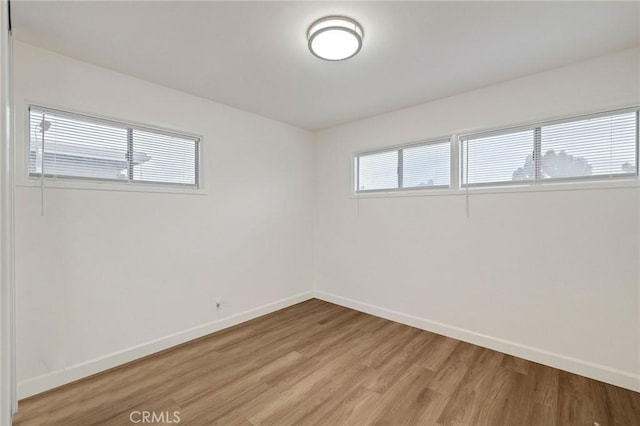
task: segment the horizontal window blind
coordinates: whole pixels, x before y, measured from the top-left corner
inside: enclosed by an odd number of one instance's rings
[[[45,176],[60,177],[79,177],[97,179],[120,180],[127,180],[127,154],[128,150],[127,129],[93,121],[86,118],[81,119],[62,113],[31,108],[29,117],[30,121],[29,173],[33,175],[40,175],[44,169]]]
[[[165,184],[175,184],[198,187],[198,138],[171,134],[158,130],[138,128],[122,123],[33,106],[29,110],[29,172],[31,176],[38,176],[106,180],[133,183],[141,182]]]
[[[450,184],[450,139],[440,143],[433,143],[417,146],[402,149],[402,188],[439,187],[448,187]]]
[[[410,145],[383,151],[358,154],[355,159],[356,175],[356,192],[381,191],[388,191],[408,189],[450,187],[450,139],[445,139],[426,143]]]
[[[171,183],[191,185],[196,185],[198,173],[197,148],[194,140],[134,129],[132,133],[133,145],[133,180],[138,181]]]
[[[620,114],[557,124],[541,127],[541,134],[540,178],[545,179],[590,176],[610,176],[622,174],[634,174],[636,166],[636,112]]]
[[[463,186],[507,184],[512,183],[557,180],[572,180],[588,178],[609,178],[637,175],[638,127],[638,110],[620,112],[590,116],[535,126],[522,130],[508,130],[460,138],[461,148],[461,181]]]
[[[518,171],[532,156],[534,140],[534,130],[522,131],[463,140],[461,152],[463,169],[462,182],[469,185],[492,183],[492,184],[508,182],[514,180],[527,180],[526,176],[520,176]]]
[[[367,191],[398,188],[398,151],[388,151],[358,156],[358,191]]]

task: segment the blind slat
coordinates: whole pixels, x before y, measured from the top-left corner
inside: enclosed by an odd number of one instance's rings
[[[356,192],[408,189],[438,187],[450,187],[450,139],[442,140],[396,148],[384,151],[360,154],[356,156]]]
[[[596,176],[636,175],[637,139],[637,111],[632,111],[588,118],[577,118],[570,121],[540,126],[522,131],[493,132],[490,136],[472,136],[461,138],[461,177],[463,186],[491,184],[503,184],[508,182],[581,178]]]
[[[198,182],[198,139],[189,136],[171,135],[163,131],[143,130],[133,128],[121,123],[35,107],[29,107],[29,174],[39,176],[44,172],[46,176],[112,180],[121,180],[127,182],[148,182],[197,186]]]

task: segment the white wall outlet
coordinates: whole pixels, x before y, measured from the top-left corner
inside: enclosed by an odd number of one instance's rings
[[[216,307],[218,310],[221,306],[221,298],[219,297],[217,297],[215,301],[216,305]]]

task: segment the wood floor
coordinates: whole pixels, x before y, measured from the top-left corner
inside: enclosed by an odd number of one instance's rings
[[[640,394],[486,349],[314,299],[220,332],[177,348],[20,402],[14,425],[131,425],[130,414],[135,411],[150,411],[175,422],[173,411],[179,411],[180,425],[426,425],[504,425],[523,426],[612,425],[640,426]],[[141,413],[134,413],[133,420],[141,421]]]

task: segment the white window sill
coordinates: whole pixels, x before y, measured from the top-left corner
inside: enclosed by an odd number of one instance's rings
[[[541,182],[519,185],[513,185],[477,187],[469,188],[468,193],[471,195],[514,193],[559,191],[594,190],[630,188],[640,188],[640,178],[636,177],[605,180],[596,180],[585,182]],[[451,188],[441,188],[428,190],[416,189],[389,191],[384,191],[365,193],[351,193],[350,199],[384,198],[401,197],[419,197],[442,196],[465,196],[468,192],[466,188],[455,189]]]
[[[77,190],[104,191],[134,192],[171,194],[192,195],[209,195],[203,188],[194,188],[169,185],[140,183],[132,184],[106,181],[104,182],[98,180],[92,181],[85,180],[44,178],[44,190],[54,189]],[[27,178],[16,181],[16,187],[21,188],[27,188],[40,189],[42,181],[38,178]]]

